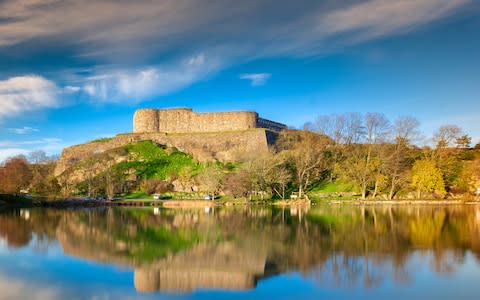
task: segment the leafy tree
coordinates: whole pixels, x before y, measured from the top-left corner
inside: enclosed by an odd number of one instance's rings
[[[32,173],[28,163],[24,157],[15,157],[17,158],[12,158],[6,161],[4,167],[0,169],[0,190],[6,193],[18,193],[22,189],[27,189],[32,178]]]
[[[430,160],[419,160],[414,163],[412,170],[412,178],[411,182],[412,186],[417,190],[417,198],[420,199],[422,192],[436,193],[441,195],[445,195],[445,186],[442,175],[442,172],[436,167],[434,162]]]
[[[465,149],[466,148],[470,148],[471,141],[471,137],[469,135],[465,134],[457,138],[456,139],[457,148],[461,148]]]

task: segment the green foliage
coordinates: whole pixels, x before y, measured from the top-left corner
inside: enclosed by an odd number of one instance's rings
[[[427,216],[419,217],[415,219],[409,220],[408,225],[410,232],[410,237],[412,244],[418,247],[426,247],[424,248],[432,247],[436,241],[440,238],[442,231],[443,225],[445,222],[446,215],[444,211],[440,211],[431,216]]]
[[[127,237],[125,239],[131,246],[129,255],[139,262],[145,262],[152,261],[161,257],[163,257],[169,253],[174,253],[190,247],[200,239],[199,235],[193,232],[186,230],[178,232],[174,232],[166,227],[159,227],[155,228],[151,227],[141,227],[137,229],[137,233],[133,238]]]
[[[434,192],[443,195],[445,194],[445,186],[442,175],[442,172],[436,167],[434,162],[430,160],[419,160],[414,163],[412,170],[412,179],[411,183],[414,188],[418,191],[419,197],[421,192]]]
[[[325,193],[329,193],[348,192],[353,192],[358,190],[358,187],[354,186],[356,185],[351,182],[347,182],[343,181],[338,180],[340,181],[328,182],[324,182],[319,185],[313,189],[312,188],[312,192]]]
[[[122,198],[127,199],[152,199],[152,196],[142,191],[136,191],[132,192],[122,195]]]
[[[152,178],[165,180],[169,178],[174,174],[182,173],[183,169],[188,169],[191,174],[187,174],[191,176],[197,173],[202,169],[202,165],[190,156],[175,149],[171,149],[159,146],[150,141],[144,141],[133,144],[130,144],[125,147],[129,154],[129,160],[120,163],[114,166],[116,169],[124,171],[133,169],[139,178],[152,179]]]

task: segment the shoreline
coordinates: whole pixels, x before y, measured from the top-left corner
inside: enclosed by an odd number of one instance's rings
[[[226,207],[236,205],[271,205],[279,207],[303,207],[313,205],[349,205],[358,206],[381,205],[407,206],[428,205],[480,205],[480,200],[363,200],[359,199],[351,200],[341,200],[333,199],[329,200],[323,199],[319,201],[299,200],[281,200],[270,202],[260,202],[256,201],[252,202],[238,201],[216,201],[199,199],[179,200],[154,200],[134,199],[109,201],[87,200],[70,200],[46,201],[32,202],[31,204],[23,203],[11,203],[0,200],[0,208],[33,208],[37,207],[54,208],[81,208],[104,207],[161,207],[171,209],[194,208],[217,207]]]
[[[480,200],[365,200],[357,199],[355,200],[333,200],[319,201],[326,203],[334,205],[350,204],[353,205],[480,205]]]

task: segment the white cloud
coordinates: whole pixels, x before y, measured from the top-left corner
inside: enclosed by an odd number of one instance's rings
[[[364,39],[397,32],[422,25],[451,14],[472,0],[376,0],[342,1],[283,1],[279,6],[272,0],[238,1],[165,0],[160,3],[149,1],[118,2],[114,1],[81,1],[69,0],[61,1],[29,0],[20,4],[15,1],[0,1],[0,19],[7,20],[0,23],[0,45],[10,45],[41,37],[60,37],[67,43],[75,44],[81,51],[78,56],[101,57],[112,60],[118,52],[128,55],[116,57],[118,62],[126,58],[132,59],[131,53],[154,54],[172,53],[176,48],[196,51],[213,47],[228,48],[227,52],[255,56],[260,52],[264,55],[308,50],[322,42],[324,47],[329,47],[331,43],[324,43],[326,37],[354,31]]]
[[[148,100],[149,97],[156,95],[163,95],[187,86],[196,81],[206,77],[210,74],[218,70],[222,64],[220,61],[213,59],[208,59],[203,53],[186,59],[164,65],[151,66],[143,69],[130,71],[108,70],[105,71],[99,70],[96,75],[87,78],[82,90],[95,100],[102,102],[136,102]]]
[[[45,151],[48,155],[57,154],[66,146],[62,139],[56,138],[40,138],[42,139],[28,140],[18,141],[4,140],[0,140],[0,162],[1,162],[10,157],[21,155],[27,155],[31,152],[37,150],[41,150]]]
[[[30,152],[28,149],[16,148],[0,148],[0,163],[6,160],[6,159],[20,155],[26,155]]]
[[[58,299],[62,299],[60,296],[60,290],[53,286],[41,286],[32,281],[33,282],[27,282],[23,280],[19,279],[15,279],[9,278],[11,276],[5,276],[4,274],[0,274],[0,289],[2,292],[0,296],[0,300],[15,299],[28,299],[37,300]]]
[[[340,34],[348,32],[353,33],[347,38],[347,42],[358,42],[414,28],[445,16],[451,13],[457,8],[471,1],[468,0],[426,0],[404,1],[371,0],[340,9],[334,10],[330,12],[321,18],[317,28],[318,31],[325,32],[329,35]]]
[[[35,132],[39,132],[39,130],[35,128],[26,126],[19,128],[8,128],[8,131],[12,132],[16,134],[23,135]]]
[[[61,142],[62,140],[63,139],[55,138],[41,138],[43,139],[18,141],[0,140],[0,147],[14,147],[24,145],[55,145]]]
[[[271,74],[269,73],[250,73],[246,74],[242,74],[238,77],[243,80],[248,80],[250,81],[252,86],[260,86],[265,84],[267,80],[271,77]]]
[[[64,89],[65,92],[68,93],[76,93],[80,91],[81,89],[80,87],[74,86],[65,86]]]
[[[13,77],[3,81],[0,81],[0,120],[6,117],[15,116],[24,112],[32,111],[44,108],[58,107],[59,103],[57,97],[59,90],[55,83],[39,76],[31,75],[25,76]]]
[[[61,77],[71,79],[70,85],[60,89],[63,94],[83,93],[102,102],[143,101],[154,95],[163,95],[185,87],[235,63],[240,63],[259,58],[285,56],[320,55],[331,52],[347,44],[353,44],[380,37],[397,34],[416,29],[440,19],[451,15],[473,0],[369,0],[347,1],[283,1],[281,6],[270,0],[234,1],[212,0],[208,1],[194,0],[134,1],[119,3],[115,1],[29,0],[20,4],[16,1],[0,1],[0,48],[28,41],[33,43],[33,53],[42,53],[42,47],[55,48],[57,43],[74,53],[75,59],[101,65],[85,83],[84,73]],[[25,111],[26,106],[36,110],[38,106],[49,107],[57,103],[30,104],[0,107],[0,119],[7,115]],[[265,84],[269,74],[245,74],[254,86]],[[35,41],[53,37],[56,44],[46,43],[36,46]],[[0,81],[0,99],[5,98],[1,88]],[[186,58],[189,53],[200,53]]]

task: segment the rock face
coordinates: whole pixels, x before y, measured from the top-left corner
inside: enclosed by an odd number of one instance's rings
[[[183,109],[168,109],[164,110],[150,109],[141,109],[136,111],[133,118],[134,133],[118,135],[111,139],[107,139],[75,146],[64,149],[55,171],[55,176],[59,176],[74,164],[87,158],[91,155],[100,153],[132,143],[147,140],[170,147],[174,147],[181,151],[191,155],[199,161],[235,161],[250,153],[257,153],[268,150],[268,145],[273,143],[278,132],[287,127],[283,124],[260,118],[256,112],[195,113],[189,108]]]
[[[200,161],[234,161],[239,159],[247,153],[257,153],[268,150],[268,146],[275,138],[275,133],[265,129],[252,129],[250,130],[226,132],[171,134],[165,133],[144,133],[122,134],[106,141],[100,141],[88,143],[70,147],[64,149],[55,169],[55,176],[59,176],[65,171],[76,163],[81,161],[87,158],[91,155],[100,153],[132,143],[147,140],[170,147],[174,147],[183,152],[191,155],[196,159]]]
[[[245,130],[255,128],[263,128],[278,132],[286,128],[286,125],[261,118],[260,118],[256,112],[226,112],[204,113],[197,113],[189,108],[183,108],[181,109],[164,109],[160,110],[152,109],[141,109],[136,111],[134,115],[133,127],[135,133],[153,132],[176,133],[190,133],[211,132],[230,131]]]

